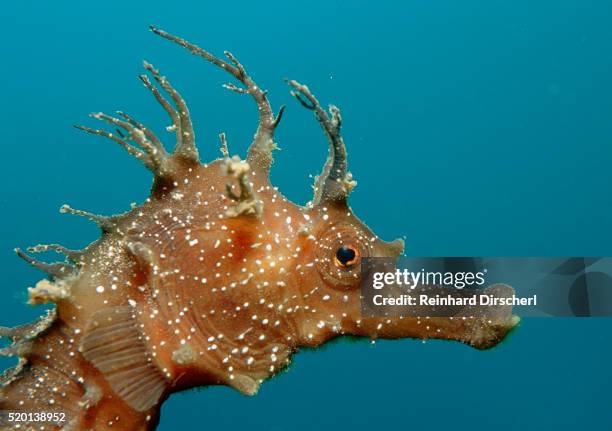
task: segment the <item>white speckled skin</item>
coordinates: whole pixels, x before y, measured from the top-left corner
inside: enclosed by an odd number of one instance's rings
[[[398,257],[404,249],[401,239],[386,244],[356,218],[346,200],[355,183],[346,169],[346,150],[340,135],[340,111],[334,107],[329,118],[306,87],[293,81],[289,82],[304,98],[299,101],[314,112],[330,142],[330,157],[316,186],[314,204],[302,208],[288,201],[268,182],[274,129],[278,125],[265,96],[230,53],[228,64],[179,39],[153,28],[156,33],[183,46],[233,74],[246,88],[232,90],[253,95],[259,107],[260,123],[246,162],[230,157],[200,165],[187,109],[177,92],[148,62],[145,66],[171,97],[178,110],[165,105],[146,77],[142,80],[171,115],[178,139],[176,152],[169,156],[149,130],[121,112],[122,121],[98,113],[93,116],[125,129],[137,149],[111,133],[79,126],[82,130],[117,141],[156,174],[150,199],[122,215],[106,219],[65,207],[65,211],[92,218],[103,229],[102,237],[81,252],[64,251],[75,265],[45,265],[22,254],[29,262],[53,275],[30,291],[31,302],[56,302],[56,313],[33,328],[2,329],[2,335],[13,338],[13,345],[1,352],[21,357],[20,365],[1,379],[0,411],[63,411],[66,421],[56,424],[46,423],[44,429],[87,430],[153,430],[158,421],[161,402],[171,393],[201,385],[228,385],[247,395],[254,395],[262,382],[287,364],[293,352],[303,346],[315,347],[341,334],[390,338],[409,337],[455,339],[481,348],[496,344],[516,323],[510,319],[501,323],[443,318],[431,319],[361,319],[359,296],[360,259],[369,256]],[[349,247],[356,257],[347,265],[335,259],[338,248]],[[0,421],[0,429],[40,430],[41,424],[27,423],[20,427]]]

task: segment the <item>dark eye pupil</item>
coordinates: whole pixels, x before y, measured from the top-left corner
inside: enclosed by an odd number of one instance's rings
[[[336,253],[336,257],[341,264],[345,265],[354,260],[356,256],[355,250],[351,248],[344,246],[340,248],[339,248]]]

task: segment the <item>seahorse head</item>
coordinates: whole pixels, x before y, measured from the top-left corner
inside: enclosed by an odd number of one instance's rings
[[[247,394],[254,394],[262,381],[285,366],[293,352],[303,346],[316,346],[337,336],[352,334],[376,338],[380,328],[368,326],[361,317],[360,292],[362,260],[369,257],[397,258],[403,252],[403,241],[384,242],[357,218],[348,204],[348,194],[354,184],[348,172],[344,176],[349,182],[339,183],[323,175],[315,182],[315,196],[309,204],[302,206],[292,203],[270,184],[267,172],[258,168],[257,160],[226,157],[209,164],[188,164],[180,170],[188,181],[181,181],[139,210],[144,214],[139,223],[144,228],[133,228],[128,235],[129,249],[139,263],[140,284],[145,285],[143,299],[134,301],[144,327],[157,351],[156,359],[171,380],[181,376],[178,383],[198,381],[232,386]]]
[[[64,206],[62,211],[90,217],[102,227],[103,237],[82,251],[71,251],[57,245],[37,247],[33,251],[55,250],[66,253],[75,266],[40,263],[18,251],[29,262],[51,274],[55,283],[43,282],[30,291],[31,302],[56,302],[59,319],[71,328],[79,353],[101,373],[105,381],[131,408],[143,412],[154,407],[168,392],[205,384],[226,384],[252,396],[262,381],[282,369],[301,346],[315,347],[337,336],[349,334],[375,339],[409,337],[454,339],[479,347],[489,347],[500,341],[516,322],[507,313],[497,320],[434,318],[366,318],[361,315],[360,292],[363,260],[372,257],[398,258],[404,250],[403,240],[384,242],[352,212],[348,198],[356,183],[348,170],[347,151],[341,134],[342,118],[337,106],[324,109],[306,85],[288,79],[294,97],[315,116],[328,142],[328,159],[315,182],[313,199],[304,206],[291,203],[269,182],[275,133],[284,109],[275,116],[267,96],[230,52],[223,61],[201,48],[153,27],[153,32],[176,43],[230,73],[243,86],[225,85],[228,89],[252,96],[258,107],[259,124],[246,158],[230,155],[225,135],[220,134],[222,157],[207,163],[201,163],[189,112],[183,98],[157,69],[145,62],[147,73],[139,78],[169,115],[172,123],[168,130],[176,134],[175,150],[170,154],[151,130],[127,114],[118,111],[118,118],[97,112],[91,116],[123,131],[115,133],[83,126],[77,128],[115,141],[154,173],[152,193],[145,203],[122,215],[105,218]]]

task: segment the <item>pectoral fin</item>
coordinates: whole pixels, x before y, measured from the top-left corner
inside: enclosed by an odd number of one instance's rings
[[[93,315],[87,330],[82,340],[80,349],[85,358],[91,362],[106,378],[113,390],[130,406],[138,411],[145,411],[157,404],[165,389],[167,383],[155,364],[147,348],[141,331],[137,321],[134,308],[127,306],[119,306],[99,311]]]

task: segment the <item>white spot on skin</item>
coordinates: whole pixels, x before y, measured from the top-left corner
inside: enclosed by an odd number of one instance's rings
[[[105,289],[104,288],[102,285],[96,287],[96,292],[101,293],[103,293]]]

